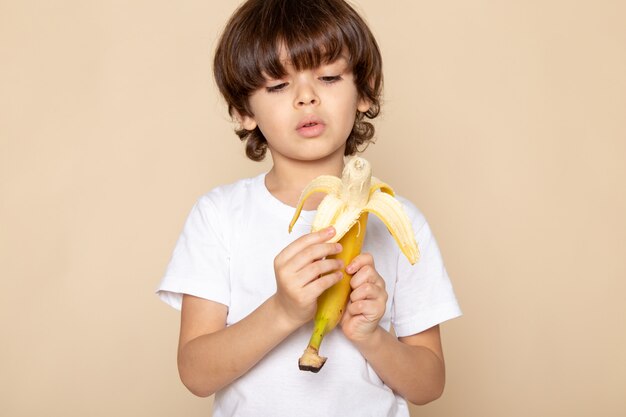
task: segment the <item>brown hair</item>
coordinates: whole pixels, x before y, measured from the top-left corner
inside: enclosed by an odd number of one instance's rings
[[[345,155],[351,155],[360,150],[359,146],[372,140],[375,127],[364,118],[374,119],[379,113],[382,84],[382,60],[378,46],[368,26],[353,8],[343,0],[248,0],[237,9],[229,21],[218,44],[214,59],[214,76],[219,89],[227,102],[230,115],[253,116],[249,106],[248,96],[266,83],[263,73],[278,79],[287,74],[280,60],[279,47],[284,45],[296,70],[312,69],[337,59],[343,52],[347,51],[348,64],[353,74],[359,98],[368,100],[371,105],[367,112],[357,114],[354,126],[347,140]],[[264,159],[267,149],[267,141],[257,126],[253,131],[238,129],[236,133],[242,141],[246,141],[246,155],[251,159],[257,161]]]

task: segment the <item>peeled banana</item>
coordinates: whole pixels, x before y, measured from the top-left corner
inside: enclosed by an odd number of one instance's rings
[[[411,264],[418,262],[419,253],[411,223],[398,200],[394,199],[394,193],[389,185],[372,176],[371,163],[360,157],[353,157],[345,165],[341,178],[329,175],[322,175],[311,181],[303,191],[289,227],[290,232],[298,219],[306,199],[315,192],[323,192],[327,194],[318,206],[312,225],[312,233],[332,225],[337,232],[329,242],[339,242],[342,246],[342,252],[334,257],[343,259],[345,267],[360,253],[366,230],[368,213],[372,213],[382,220]],[[318,299],[313,331],[308,345],[299,361],[299,369],[318,373],[328,358],[319,356],[319,349],[324,336],[337,326],[342,316],[351,290],[350,283],[351,275],[346,273],[344,268],[342,280],[324,292]]]

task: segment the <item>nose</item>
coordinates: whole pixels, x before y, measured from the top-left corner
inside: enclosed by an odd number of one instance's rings
[[[301,81],[298,85],[297,92],[295,98],[294,106],[298,108],[311,105],[319,105],[320,100],[313,86],[309,81]]]

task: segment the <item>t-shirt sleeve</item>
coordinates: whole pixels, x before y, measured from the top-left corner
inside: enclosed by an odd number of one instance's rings
[[[226,243],[224,239],[224,230],[226,226],[221,219],[214,199],[206,195],[198,200],[192,209],[186,221],[182,232],[177,242],[164,276],[156,292],[163,301],[177,309],[181,310],[183,293],[207,299],[229,306],[230,300],[229,265],[229,255]]]
[[[415,265],[411,265],[405,257],[401,255],[398,261],[398,272],[392,310],[393,324],[397,337],[409,336],[461,315],[461,311],[456,298],[437,243],[425,218],[411,203],[403,199],[403,205],[412,222],[420,254],[420,259]]]

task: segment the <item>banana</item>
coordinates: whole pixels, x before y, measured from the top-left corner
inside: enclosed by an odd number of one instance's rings
[[[412,265],[419,260],[419,252],[411,224],[399,201],[394,198],[394,192],[389,185],[372,176],[372,170],[369,161],[359,157],[353,157],[345,165],[341,178],[329,175],[319,176],[309,183],[302,193],[289,227],[290,232],[299,217],[305,201],[312,193],[323,192],[327,194],[319,205],[311,227],[312,233],[332,225],[337,232],[329,242],[338,242],[342,245],[343,251],[334,257],[343,259],[345,267],[360,253],[366,230],[368,213],[372,213],[382,220],[394,238],[398,246]],[[324,292],[318,299],[313,331],[308,345],[299,361],[299,369],[318,373],[328,358],[319,356],[319,349],[324,336],[336,327],[342,316],[351,290],[350,283],[351,275],[343,271],[343,279]]]

